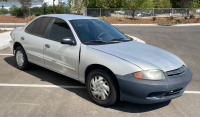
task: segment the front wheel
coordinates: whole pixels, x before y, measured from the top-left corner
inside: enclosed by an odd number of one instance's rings
[[[23,70],[27,70],[29,66],[29,64],[26,54],[24,50],[21,46],[19,46],[16,48],[15,55],[16,63],[19,69]]]
[[[118,94],[117,85],[112,76],[107,72],[103,70],[99,69],[94,69],[96,70],[91,71],[88,76],[87,79],[87,89],[89,94],[96,103],[102,106],[110,106],[114,104],[118,101]]]

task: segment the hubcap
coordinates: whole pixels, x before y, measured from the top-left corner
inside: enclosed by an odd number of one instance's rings
[[[17,51],[16,55],[16,59],[17,63],[19,66],[23,66],[24,62],[24,58],[23,55],[21,51]]]
[[[93,96],[98,100],[105,100],[109,97],[110,91],[109,85],[107,81],[101,76],[94,76],[91,81],[90,84],[90,90]]]

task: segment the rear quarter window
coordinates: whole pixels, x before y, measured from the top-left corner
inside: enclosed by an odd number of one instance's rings
[[[30,33],[31,33],[32,30],[34,25],[35,21],[34,21],[28,25],[25,30],[25,32]]]

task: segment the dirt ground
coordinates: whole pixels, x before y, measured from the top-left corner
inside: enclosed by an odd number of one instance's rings
[[[122,18],[101,17],[102,18],[98,18],[104,20],[109,23],[112,24],[169,24],[167,25],[175,24],[179,24],[196,23],[200,23],[200,18],[190,19],[189,20],[189,16],[187,20],[180,18],[175,18],[172,20],[171,20],[168,18],[156,18],[156,19],[154,22],[152,18],[138,18],[133,20],[132,18],[126,18],[120,17]],[[0,23],[28,23],[31,19],[31,17],[30,16],[25,18],[18,18],[14,16],[0,16]]]
[[[10,31],[11,30],[0,30],[0,33],[2,33]]]
[[[99,18],[103,20],[104,20],[109,23],[114,24],[180,24],[195,23],[200,23],[200,19],[190,19],[188,18],[187,20],[179,18],[175,18],[172,20],[171,20],[168,18],[156,18],[156,19],[154,22],[152,18],[141,18],[137,19],[127,18],[107,18],[103,17],[105,18]]]
[[[25,18],[19,18],[15,16],[4,16],[0,15],[0,23],[28,23],[31,19],[31,17],[30,16]]]

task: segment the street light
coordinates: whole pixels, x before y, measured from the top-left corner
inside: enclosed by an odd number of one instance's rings
[[[55,8],[54,1],[56,0],[53,0],[53,3],[54,13],[55,15]]]
[[[64,9],[64,14],[66,14],[65,7],[66,3],[63,1],[61,1],[60,4],[63,5]]]
[[[48,5],[47,4],[46,2],[43,3],[44,9],[44,14],[46,14],[46,9],[44,8]]]

